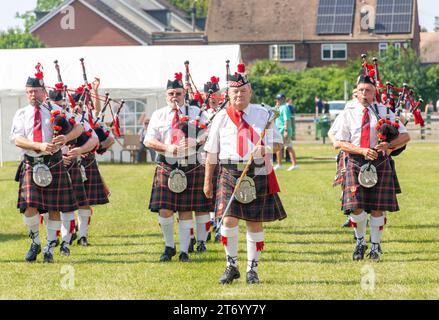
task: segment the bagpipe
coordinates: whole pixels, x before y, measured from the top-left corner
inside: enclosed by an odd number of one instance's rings
[[[373,106],[369,105],[369,107],[374,113],[378,120],[376,127],[377,134],[379,142],[390,142],[397,138],[399,134],[399,127],[401,122],[406,126],[410,119],[409,116],[403,117],[402,112],[407,112],[413,116],[415,125],[425,126],[419,109],[423,102],[420,97],[417,101],[414,97],[414,91],[407,83],[403,83],[402,87],[396,87],[390,82],[382,83],[381,76],[379,69],[378,58],[373,57],[373,64],[369,64],[366,53],[361,55],[362,63],[362,70],[359,72],[370,77],[375,82],[375,93],[376,101],[386,106],[386,117],[382,118],[378,113],[378,109]],[[405,150],[406,146],[392,151],[390,156],[396,156]],[[395,112],[395,120],[391,122],[390,111]]]
[[[202,113],[210,109],[209,102],[210,98],[214,92],[211,89],[204,98],[196,86],[189,69],[189,61],[184,61],[185,71],[185,100],[186,110],[185,114],[180,115],[179,128],[187,138],[190,133],[195,133],[196,137],[202,131],[206,129],[212,121],[214,116],[221,110],[222,110],[227,103],[228,99],[228,95],[226,93],[223,103],[215,110],[210,118],[204,124],[201,120]],[[194,105],[200,108],[194,120],[190,120],[189,115],[189,105]],[[211,81],[217,84],[219,83],[219,78],[213,77],[212,76]],[[229,60],[226,60],[226,70],[228,75],[229,69]],[[181,79],[183,75],[175,73],[176,80]],[[181,107],[177,105],[177,109]]]
[[[110,129],[112,129],[117,137],[121,136],[119,115],[125,103],[123,99],[119,102],[116,102],[109,97],[109,93],[105,93],[105,96],[98,95],[97,93],[92,93],[92,86],[88,81],[87,75],[85,67],[84,58],[80,58],[84,84],[74,90],[70,89],[63,83],[58,60],[54,61],[55,67],[58,77],[58,82],[53,89],[59,91],[63,90],[64,110],[77,114],[81,114],[81,123],[88,122],[91,129],[84,132],[77,138],[76,146],[81,146],[85,144],[92,135],[92,130],[95,132],[99,140],[99,145],[96,151],[98,154],[102,154],[107,150],[102,147],[102,143],[106,141],[110,135]],[[103,125],[105,113],[108,106],[112,117],[112,121],[109,128]],[[94,114],[95,108],[93,100],[98,101],[104,101],[104,106],[96,117]],[[117,104],[117,111],[113,112],[113,104]],[[58,122],[54,120],[54,123]]]
[[[361,55],[362,61],[362,73],[368,76],[374,80],[376,89],[375,94],[377,102],[382,103],[391,109],[392,112],[397,113],[398,109],[400,109],[400,116],[403,111],[408,111],[414,118],[415,125],[419,125],[424,126],[424,120],[419,109],[423,102],[422,97],[416,100],[414,96],[414,91],[407,83],[403,83],[402,87],[398,87],[387,81],[384,85],[381,79],[381,75],[379,69],[378,58],[373,57],[373,64],[369,64],[366,53]],[[408,123],[409,119],[405,119],[404,125]]]

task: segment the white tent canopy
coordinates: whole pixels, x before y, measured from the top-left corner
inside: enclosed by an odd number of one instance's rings
[[[214,75],[220,78],[220,86],[225,87],[225,61],[230,59],[230,66],[232,71],[236,69],[236,65],[240,62],[240,52],[239,45],[207,45],[205,46],[131,46],[109,47],[84,47],[0,50],[0,95],[1,161],[17,160],[19,152],[16,147],[8,143],[12,118],[17,109],[26,105],[26,99],[24,93],[24,88],[27,77],[35,74],[35,66],[38,62],[42,64],[46,86],[54,86],[58,81],[54,63],[57,59],[60,66],[63,82],[71,88],[75,88],[83,83],[82,69],[79,59],[84,58],[89,83],[93,81],[95,76],[101,78],[101,90],[110,92],[110,96],[115,99],[149,97],[154,99],[156,109],[164,100],[164,90],[167,80],[173,78],[175,72],[184,72],[184,61],[189,60],[190,71],[198,88],[202,90],[202,85]]]

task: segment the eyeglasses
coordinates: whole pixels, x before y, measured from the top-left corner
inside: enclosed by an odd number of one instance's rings
[[[178,96],[176,97],[181,96],[182,96],[182,93],[180,92],[169,92],[167,95],[171,97],[172,96]]]

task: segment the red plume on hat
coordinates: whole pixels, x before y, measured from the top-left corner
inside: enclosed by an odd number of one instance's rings
[[[79,87],[75,90],[75,93],[82,94],[84,91],[84,85],[83,85]]]
[[[61,81],[60,83],[56,83],[55,86],[55,90],[59,90],[59,91],[63,90],[64,86],[64,85]]]
[[[179,73],[175,73],[175,80],[181,81],[183,77],[183,75],[180,71]]]
[[[238,73],[245,73],[245,64],[238,64],[237,69]]]
[[[210,78],[212,84],[218,84],[220,79],[219,77],[212,76],[211,79]]]
[[[39,79],[37,80],[42,80],[44,77],[44,75],[42,71],[41,72],[42,67],[41,63],[38,63],[35,67],[37,71],[35,74],[35,78]]]

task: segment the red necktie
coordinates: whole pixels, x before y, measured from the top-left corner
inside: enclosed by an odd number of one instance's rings
[[[248,126],[247,122],[244,121],[243,116],[243,111],[237,111],[237,116],[240,122],[240,124],[238,128],[237,143],[237,150],[240,157],[244,157],[245,153],[246,155],[248,151]]]
[[[171,136],[171,144],[178,145],[179,143],[180,138],[179,131],[179,120],[178,111],[177,109],[173,109],[174,115],[173,117],[171,127],[172,125]]]
[[[364,107],[363,114],[361,129],[360,147],[365,148],[370,148],[370,118],[368,112],[368,108]]]
[[[33,137],[33,141],[36,142],[42,142],[42,128],[41,113],[40,108],[39,106],[35,106],[34,111],[34,122]]]

